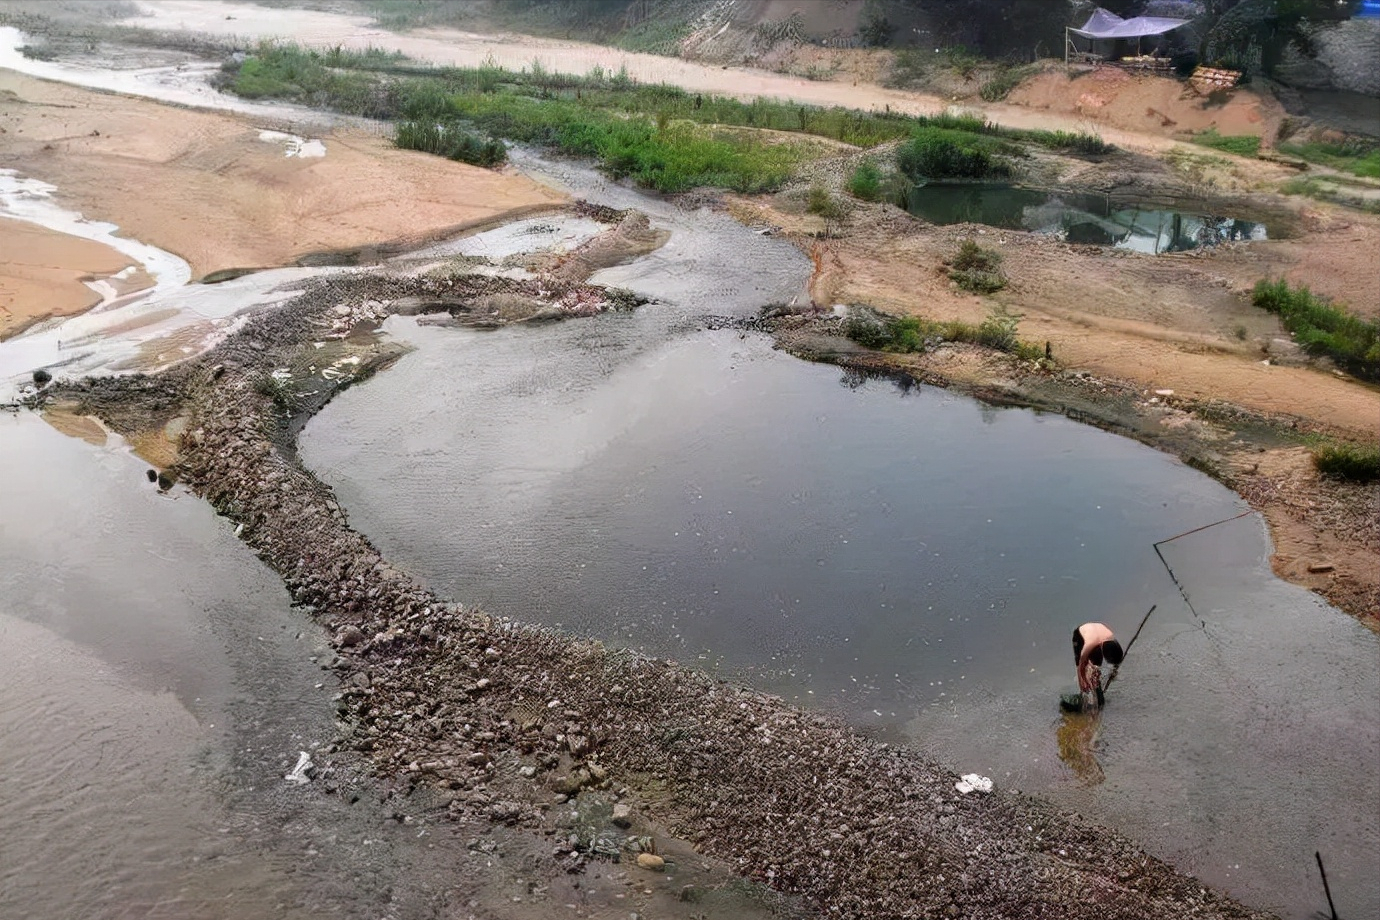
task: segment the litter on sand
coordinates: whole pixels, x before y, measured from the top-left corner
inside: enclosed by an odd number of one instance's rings
[[[310,782],[310,778],[307,774],[314,766],[313,762],[310,756],[307,752],[303,751],[299,753],[299,759],[296,765],[291,772],[284,777],[285,781],[297,784],[305,784]]]
[[[956,790],[965,795],[975,791],[986,793],[992,791],[993,783],[991,779],[974,773],[963,775],[955,785]]]

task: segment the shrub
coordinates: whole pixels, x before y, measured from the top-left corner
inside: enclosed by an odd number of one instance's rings
[[[1000,268],[1002,257],[996,251],[984,248],[971,240],[965,240],[960,246],[958,253],[949,264],[948,276],[963,289],[977,294],[991,294],[1006,287],[1006,279]],[[1014,338],[1014,326],[1011,334]]]
[[[986,102],[996,102],[1004,100],[1014,88],[1020,84],[1030,72],[1028,68],[1008,67],[1002,69],[990,80],[982,84],[979,90],[980,97]]]
[[[1020,316],[1009,312],[1002,306],[990,311],[988,317],[979,325],[977,333],[977,343],[1005,352],[1014,351],[1018,343],[1017,330]]]
[[[976,326],[958,321],[936,322],[914,316],[898,317],[882,317],[866,309],[853,309],[842,325],[842,334],[865,347],[899,353],[919,352],[939,342],[962,342],[981,345],[1032,360],[1044,358],[1043,349],[1033,344],[1021,342],[1016,336],[1021,315],[1011,313],[1002,307],[995,307],[981,324]]]
[[[1306,287],[1293,288],[1284,280],[1270,281],[1262,279],[1254,287],[1252,299],[1256,306],[1279,315],[1285,328],[1294,334],[1295,339],[1309,354],[1329,357],[1359,377],[1371,380],[1380,380],[1380,324],[1361,319],[1332,304],[1327,299],[1314,294]]]
[[[995,155],[996,147],[989,139],[966,131],[935,127],[922,127],[897,150],[897,165],[901,172],[916,182],[926,179],[971,179],[1006,178],[1012,174],[1008,164]]]
[[[870,160],[866,160],[855,169],[850,178],[848,184],[849,191],[854,197],[868,201],[878,201],[882,196],[882,174],[878,166]]]
[[[1327,445],[1313,452],[1313,462],[1319,473],[1330,478],[1360,482],[1370,482],[1380,479],[1380,448],[1347,444]]]

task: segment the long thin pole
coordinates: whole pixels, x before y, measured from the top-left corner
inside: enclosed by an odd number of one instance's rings
[[[1254,508],[1235,516],[1192,529],[1163,540],[1155,542],[1152,546],[1160,559],[1190,610],[1201,623],[1201,619],[1192,604],[1184,587],[1175,574],[1160,550],[1160,546],[1198,532],[1257,513]]]
[[[1331,920],[1339,920],[1331,894],[1330,889],[1319,851],[1315,851],[1315,856],[1323,882],[1331,914]]]
[[[1123,663],[1131,648],[1138,637],[1149,618],[1158,605],[1153,605],[1143,618],[1136,631],[1123,653]],[[1114,668],[1114,670],[1103,689],[1109,688],[1119,672],[1119,665]]]

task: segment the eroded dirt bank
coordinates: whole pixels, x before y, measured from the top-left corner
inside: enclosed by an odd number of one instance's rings
[[[954,790],[955,776],[907,750],[870,742],[829,718],[801,712],[776,699],[720,683],[687,668],[489,617],[438,598],[395,569],[350,524],[328,489],[294,461],[292,409],[318,405],[327,392],[294,402],[311,387],[274,388],[272,371],[299,366],[315,340],[347,344],[400,300],[420,294],[415,279],[321,281],[291,305],[253,320],[210,354],[153,377],[101,379],[67,385],[49,394],[132,434],[185,418],[177,475],[240,526],[240,536],[282,576],[295,602],[332,633],[341,681],[342,745],[367,752],[381,773],[448,797],[454,817],[540,828],[545,810],[587,787],[622,786],[641,811],[693,841],[698,849],[836,916],[854,917],[1093,918],[1261,917],[1147,856],[1128,840],[1008,790],[965,796]],[[594,847],[573,837],[558,839],[548,865],[578,867]],[[389,356],[376,348],[354,366],[375,368]]]

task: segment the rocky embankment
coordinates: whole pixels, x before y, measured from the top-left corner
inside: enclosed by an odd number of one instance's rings
[[[955,775],[908,750],[869,741],[836,721],[713,679],[690,668],[492,617],[441,599],[395,568],[351,525],[330,491],[294,459],[295,414],[322,404],[322,395],[297,403],[298,391],[345,386],[380,362],[363,360],[335,379],[273,376],[284,367],[300,367],[321,341],[343,342],[395,309],[395,302],[436,302],[438,291],[418,289],[419,280],[353,276],[319,283],[285,307],[253,319],[213,352],[158,376],[85,381],[50,389],[123,431],[146,430],[181,417],[180,459],[172,472],[237,525],[240,538],[282,577],[296,604],[333,637],[342,736],[338,746],[368,753],[381,775],[443,795],[455,817],[541,829],[546,810],[587,788],[612,787],[655,819],[745,875],[801,896],[824,915],[847,918],[933,917],[1122,920],[1262,917],[1146,855],[1129,840],[1012,791],[959,793]],[[573,871],[602,851],[574,835],[554,841],[551,860]],[[463,300],[472,293],[460,283],[437,301]],[[587,304],[597,290],[582,286],[577,301]],[[543,288],[541,295],[554,302],[566,295]]]

